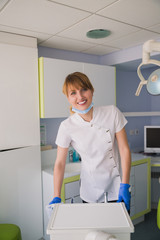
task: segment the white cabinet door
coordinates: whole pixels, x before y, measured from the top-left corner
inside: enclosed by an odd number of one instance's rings
[[[135,166],[133,166],[131,167],[130,178],[131,193],[130,211],[130,216],[136,215],[135,214]]]
[[[41,104],[41,118],[51,118],[62,117],[66,117],[70,115],[69,106],[69,104],[66,97],[62,92],[62,90],[63,84],[67,75],[74,72],[78,71],[82,72],[83,68],[83,64],[82,63],[69,61],[61,60],[46,58],[41,58],[40,61],[45,61],[39,65],[43,64],[43,71],[42,75],[44,75],[39,77],[42,78],[44,77],[44,89],[42,90],[45,98],[40,100],[45,103],[43,104],[45,105]]]
[[[81,203],[82,201],[80,197],[80,184],[79,180],[75,180],[77,181],[72,181],[65,184],[65,203]]]
[[[30,239],[35,240],[39,239],[43,236],[42,213],[42,201],[41,178],[40,148],[40,147],[31,147],[23,148],[15,150],[0,152],[0,216],[0,223],[9,223],[16,224],[20,227],[22,234],[22,240],[28,240]]]
[[[65,199],[75,198],[73,197],[78,196],[80,195],[80,186],[79,181],[74,181],[72,182],[66,183],[65,186]]]
[[[93,85],[94,89],[94,98],[93,96],[94,105],[98,106],[111,105],[115,105],[116,101],[116,98],[115,93],[116,95],[115,88],[115,67],[100,65],[93,64],[89,64],[85,63],[84,66],[84,73],[88,76],[90,80]]]
[[[49,216],[47,215],[46,206],[52,201],[54,194],[53,177],[53,170],[51,169],[49,169],[49,172],[45,171],[46,170],[42,171],[42,181],[43,203],[43,235],[45,240],[50,240],[50,236],[46,234],[47,227],[49,220]]]
[[[147,203],[148,201],[148,182],[148,164],[146,163],[142,164],[141,164],[134,167],[135,169],[135,212],[136,214],[146,210],[148,207]]]
[[[18,147],[35,145],[39,145],[39,112],[38,89],[38,73],[37,52],[37,48],[20,46],[8,44],[4,44],[0,43],[0,51],[1,55],[0,60],[0,64],[1,68],[0,73],[0,107],[1,111],[0,130],[0,150],[13,148]]]

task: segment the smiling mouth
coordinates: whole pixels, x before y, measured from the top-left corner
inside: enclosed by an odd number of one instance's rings
[[[84,105],[87,101],[88,100],[83,100],[85,101],[78,102],[78,105]]]

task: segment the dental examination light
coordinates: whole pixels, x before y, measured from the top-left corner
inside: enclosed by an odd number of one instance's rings
[[[137,71],[137,73],[141,81],[140,81],[139,85],[135,94],[136,96],[140,96],[139,95],[144,84],[145,86],[146,84],[147,90],[148,92],[153,95],[159,95],[160,93],[160,68],[156,70],[149,76],[148,80],[145,80],[141,72],[141,66],[144,65],[152,64],[156,65],[160,67],[160,61],[152,59],[150,59],[150,53],[153,52],[160,52],[160,42],[157,42],[153,40],[148,40],[150,41],[145,42],[143,46],[143,48],[142,63],[138,66]]]

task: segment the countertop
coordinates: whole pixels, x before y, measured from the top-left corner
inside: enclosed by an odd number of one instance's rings
[[[44,167],[43,165],[42,171],[44,171],[49,174],[53,175],[53,169],[55,161],[56,155],[56,149],[53,150],[55,151],[51,150],[53,151],[48,150],[48,151],[46,151],[46,155],[43,150],[43,164],[45,161]],[[65,170],[64,178],[65,176],[65,178],[73,176],[80,174],[81,168],[81,162],[74,162],[70,163],[66,163]],[[145,159],[151,158],[152,157],[141,154],[137,153],[133,153],[131,154],[132,162],[134,162],[139,161]],[[157,162],[159,158],[159,164],[160,162],[160,157],[156,160]],[[152,160],[155,161],[155,159]],[[47,152],[49,151],[50,151],[51,152]],[[49,155],[49,159],[48,157]],[[48,164],[47,162],[48,160]]]
[[[65,178],[73,176],[79,175],[81,170],[81,162],[76,162],[72,163],[67,163],[65,167],[65,169],[64,178]],[[52,166],[48,167],[42,170],[49,174],[52,175],[53,175],[53,167]]]

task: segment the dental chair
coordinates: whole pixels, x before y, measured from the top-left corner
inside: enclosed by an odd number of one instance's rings
[[[157,212],[157,225],[160,230],[160,198],[159,200]]]
[[[157,211],[157,225],[160,230],[160,197],[159,199]],[[159,184],[160,182],[160,177],[159,179]]]
[[[0,240],[22,240],[21,236],[21,232],[19,227],[17,225],[13,224],[0,224]]]

